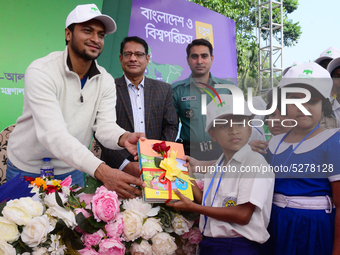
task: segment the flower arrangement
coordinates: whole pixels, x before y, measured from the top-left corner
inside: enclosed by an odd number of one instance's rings
[[[160,254],[165,255],[177,254],[179,250],[184,251],[182,247],[184,243],[188,246],[192,243],[190,249],[196,251],[196,247],[199,241],[190,233],[194,233],[198,228],[193,229],[194,220],[198,219],[198,215],[190,213],[182,214],[171,209],[163,204],[155,205],[145,202],[140,198],[136,198],[134,199],[124,200],[121,207],[121,213],[123,217],[124,224],[123,229],[123,237],[128,254],[135,255],[156,255]],[[183,237],[189,240],[189,234],[191,237],[190,239],[192,242],[185,241]]]
[[[56,255],[67,254],[116,254],[123,255],[125,252],[125,248],[121,241],[120,234],[121,236],[123,223],[120,213],[118,197],[116,193],[112,191],[108,191],[100,182],[92,178],[87,181],[88,187],[84,188],[80,188],[76,185],[71,187],[71,176],[62,181],[40,177],[38,178],[27,178],[35,195],[32,197],[22,197],[18,199],[14,199],[7,202],[5,201],[0,204],[0,253],[10,254],[52,254]]]
[[[198,214],[182,213],[177,212],[163,204],[156,205],[145,202],[140,198],[131,199],[119,201],[117,194],[106,189],[101,182],[92,178],[88,178],[86,188],[81,188],[76,185],[71,186],[72,181],[70,177],[62,181],[46,178],[27,178],[34,197],[23,197],[2,202],[0,206],[0,254],[21,254],[28,255],[51,254],[55,255],[68,254],[78,254],[91,255],[106,254],[121,255],[125,254],[140,255],[168,255],[182,252],[182,254],[193,254],[200,239],[200,232],[193,222],[198,219]]]

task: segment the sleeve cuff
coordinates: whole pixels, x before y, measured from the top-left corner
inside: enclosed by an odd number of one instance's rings
[[[120,164],[119,170],[123,171],[122,170],[126,167],[126,165],[130,163],[132,161],[130,161],[126,159],[125,159],[121,165]]]

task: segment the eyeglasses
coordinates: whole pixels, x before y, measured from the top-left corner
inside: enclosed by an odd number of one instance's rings
[[[133,54],[137,59],[139,59],[143,58],[146,54],[147,53],[139,52],[133,52],[135,53],[131,52],[125,52],[122,54],[125,59],[130,59]]]

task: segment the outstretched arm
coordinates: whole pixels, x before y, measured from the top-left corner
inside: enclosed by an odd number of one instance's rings
[[[230,207],[213,207],[200,205],[193,202],[189,199],[176,190],[175,192],[177,196],[179,196],[181,200],[178,202],[173,203],[169,203],[166,205],[173,208],[176,210],[188,211],[197,213],[202,214],[220,221],[236,223],[240,225],[244,225],[248,224],[250,220],[255,209],[255,205],[249,202],[243,204]]]

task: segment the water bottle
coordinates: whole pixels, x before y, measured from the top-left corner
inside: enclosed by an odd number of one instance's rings
[[[51,163],[50,158],[44,158],[43,161],[43,163],[40,169],[40,176],[43,177],[43,176],[47,177],[54,178],[54,168]]]

